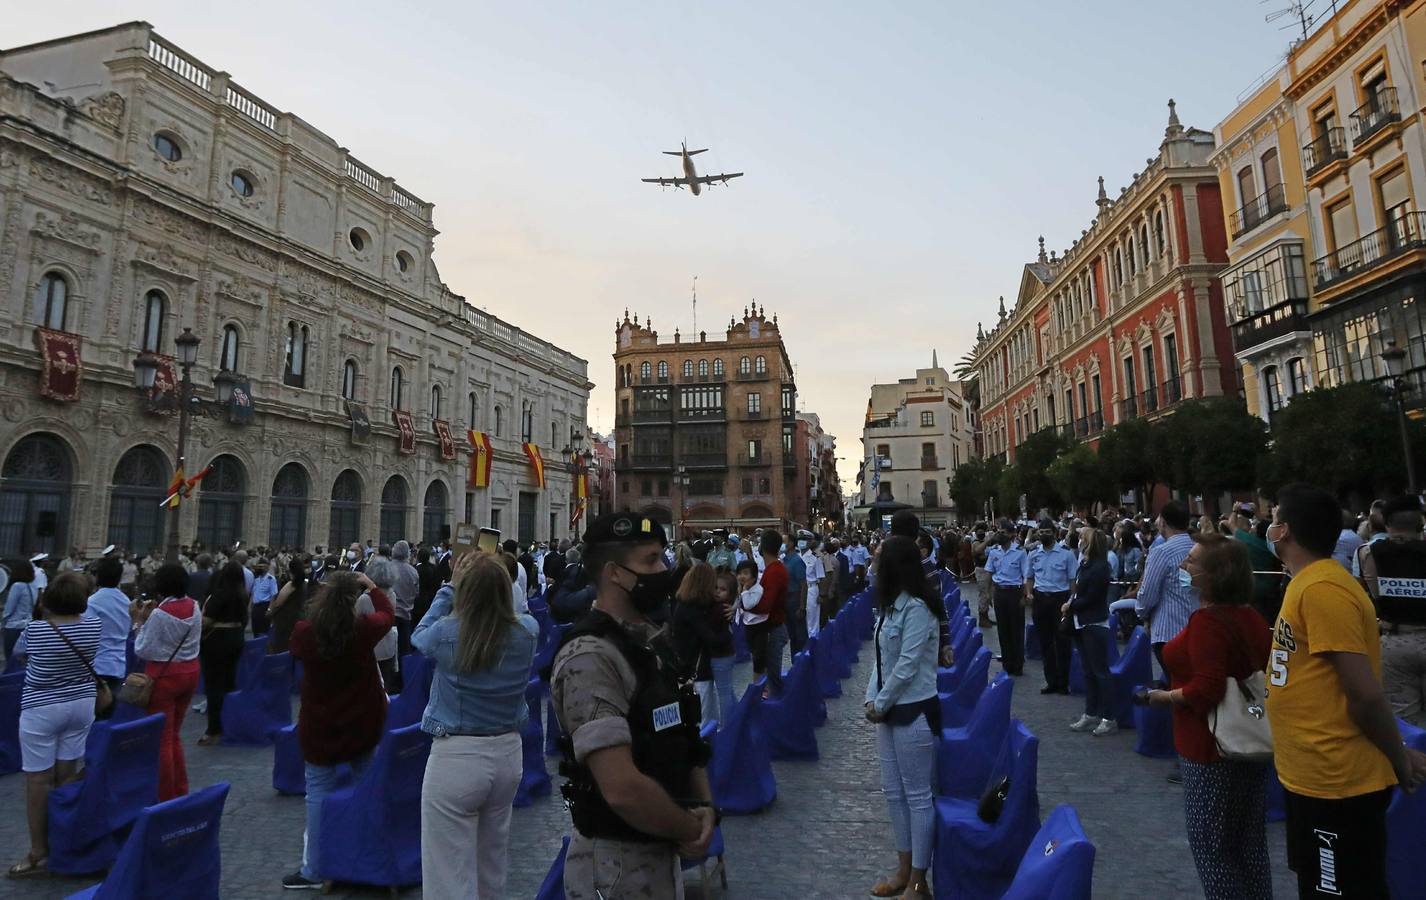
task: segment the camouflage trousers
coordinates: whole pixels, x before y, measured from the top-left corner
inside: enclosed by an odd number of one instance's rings
[[[576,832],[571,839],[565,864],[564,893],[567,900],[682,900],[684,895],[680,862],[672,844],[639,843],[587,838]]]
[[[1382,680],[1384,692],[1396,716],[1418,727],[1426,727],[1426,626],[1401,626],[1397,634],[1383,634],[1380,639]]]

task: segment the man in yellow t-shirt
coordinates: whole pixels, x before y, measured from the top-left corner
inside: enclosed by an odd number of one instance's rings
[[[1297,876],[1300,897],[1386,898],[1388,894],[1385,872],[1385,815],[1394,785],[1412,792],[1426,780],[1426,755],[1405,747],[1380,683],[1380,646],[1374,607],[1358,583],[1331,557],[1340,528],[1340,512],[1333,496],[1319,488],[1298,483],[1282,488],[1266,539],[1292,575],[1276,625],[1268,669],[1267,713],[1272,726],[1276,767],[1286,794],[1288,863]]]

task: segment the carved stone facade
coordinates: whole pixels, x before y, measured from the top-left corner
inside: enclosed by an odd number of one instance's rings
[[[432,207],[365,166],[298,117],[275,110],[161,38],[142,22],[0,53],[0,375],[0,554],[98,548],[115,541],[141,552],[163,541],[162,499],[174,466],[177,422],[152,412],[134,386],[134,357],[147,346],[175,355],[174,338],[188,328],[202,340],[192,374],[199,396],[212,398],[212,379],[225,365],[249,383],[256,413],[249,425],[195,417],[188,439],[187,472],[218,465],[181,508],[181,539],[312,546],[340,540],[438,539],[457,521],[488,524],[528,541],[568,535],[571,483],[559,454],[585,432],[589,384],[586,362],[473,307],[442,283],[433,261]],[[40,400],[36,331],[41,325],[82,338],[83,385],[78,403]],[[467,430],[488,432],[495,450],[490,488],[467,488],[471,450]],[[135,465],[134,454],[162,457],[163,484],[115,484],[117,472],[154,474],[155,465]],[[409,413],[417,435],[415,454],[400,455],[393,409]],[[536,443],[546,461],[547,488],[536,487],[522,442]],[[456,445],[455,459],[443,459],[434,421],[447,423]],[[356,438],[348,403],[370,416],[370,435]]]

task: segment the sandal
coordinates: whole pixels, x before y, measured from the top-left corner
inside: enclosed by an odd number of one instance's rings
[[[47,867],[47,857],[37,859],[31,854],[27,854],[24,860],[10,867],[7,873],[8,877],[17,879],[43,876],[49,874]]]
[[[888,881],[883,881],[871,889],[869,896],[879,898],[893,898],[900,897],[908,886],[909,881],[902,881],[899,885]]]

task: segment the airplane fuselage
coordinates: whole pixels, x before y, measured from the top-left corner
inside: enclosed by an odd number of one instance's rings
[[[683,163],[684,175],[690,182],[689,186],[693,195],[697,196],[701,194],[701,187],[697,179],[696,169],[691,157],[687,152],[685,148],[682,158]]]

